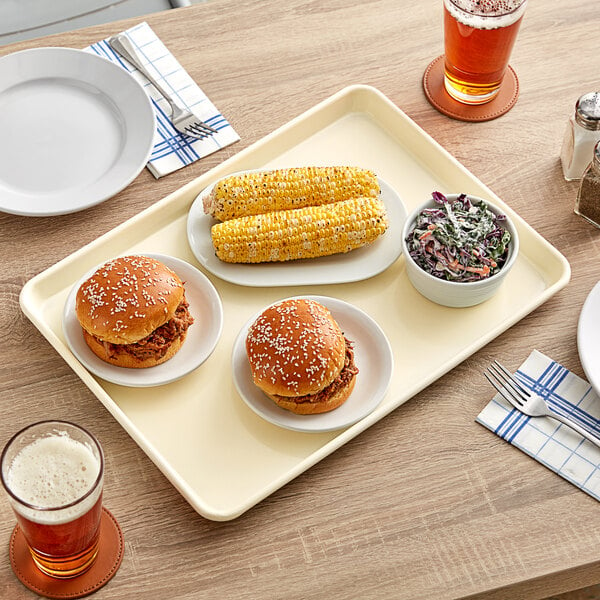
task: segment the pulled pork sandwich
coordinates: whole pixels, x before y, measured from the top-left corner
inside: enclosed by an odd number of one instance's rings
[[[111,260],[100,267],[79,288],[76,295],[76,315],[82,327],[84,339],[92,351],[102,360],[113,365],[131,368],[145,368],[161,364],[175,355],[180,349],[193,318],[189,312],[183,283],[175,273],[160,261],[144,256],[126,256]]]
[[[297,414],[313,414],[331,411],[345,402],[353,390],[358,370],[354,363],[354,355],[351,342],[346,338],[328,309],[316,301],[308,299],[288,299],[268,307],[250,326],[246,340],[246,349],[254,383],[259,388],[279,406]]]

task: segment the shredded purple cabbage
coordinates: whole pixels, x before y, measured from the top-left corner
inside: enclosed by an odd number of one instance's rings
[[[451,281],[464,282],[476,281],[489,278],[498,272],[506,262],[511,237],[509,232],[500,225],[507,217],[494,214],[484,201],[472,200],[465,194],[460,194],[455,201],[450,201],[441,192],[433,191],[432,197],[438,206],[421,211],[406,239],[410,255],[420,267],[433,276]]]

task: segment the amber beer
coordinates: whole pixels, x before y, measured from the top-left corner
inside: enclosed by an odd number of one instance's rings
[[[69,578],[77,576],[91,567],[98,553],[100,526],[102,512],[103,456],[101,447],[92,435],[74,424],[58,421],[47,421],[30,426],[14,436],[4,449],[1,460],[2,482],[8,494],[19,525],[27,542],[34,562],[47,575],[58,578]]]
[[[444,0],[445,72],[445,88],[453,98],[466,104],[482,104],[493,99],[499,91],[526,7],[527,0]]]

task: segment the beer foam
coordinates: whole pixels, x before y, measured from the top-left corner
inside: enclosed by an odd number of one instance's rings
[[[42,508],[59,508],[76,501],[92,489],[100,471],[100,461],[94,455],[90,447],[83,443],[72,439],[65,434],[60,434],[38,439],[26,446],[16,455],[11,464],[6,477],[8,486],[17,497],[29,504]],[[54,523],[69,521],[90,509],[98,498],[103,486],[98,486],[98,490],[80,506],[44,513],[42,520],[31,510],[18,506],[14,507],[28,518],[37,522]]]
[[[444,3],[446,8],[453,17],[461,24],[478,29],[493,29],[511,26],[520,19],[524,14],[527,2],[520,0],[445,0]]]

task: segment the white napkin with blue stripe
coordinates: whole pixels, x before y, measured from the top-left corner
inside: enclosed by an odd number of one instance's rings
[[[169,118],[171,111],[169,104],[141,73],[112,49],[106,39],[96,43],[85,49],[112,61],[126,69],[143,85],[153,104],[157,121],[157,130],[155,134],[155,144],[147,167],[156,178],[169,174],[233,143],[241,139],[234,129],[156,35],[145,21],[125,31],[128,37],[146,59],[162,77],[168,89],[172,89],[182,104],[187,106],[202,120],[217,130],[217,133],[202,140],[190,137],[177,131],[173,126]]]
[[[497,394],[476,418],[478,422],[596,499],[600,501],[600,448],[569,428],[548,417],[527,417],[515,409]],[[600,399],[589,383],[535,349],[515,373],[520,382],[545,398],[551,409],[568,417],[597,437],[600,437]]]

